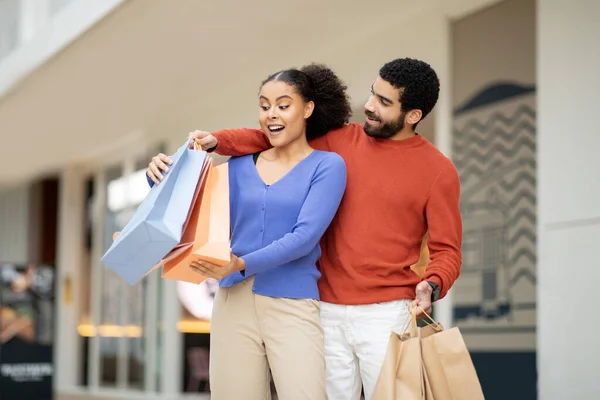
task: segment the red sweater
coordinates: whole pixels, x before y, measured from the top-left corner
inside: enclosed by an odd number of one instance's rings
[[[320,261],[322,278],[319,282],[321,301],[347,305],[376,303],[400,299],[414,299],[416,284],[421,280],[409,267],[419,259],[422,240],[426,232],[429,232],[428,244],[431,261],[422,279],[436,282],[441,288],[442,298],[459,276],[461,264],[462,223],[459,208],[460,183],[456,169],[447,157],[420,135],[400,141],[371,138],[365,134],[361,125],[352,123],[310,142],[315,149],[336,152],[344,158],[347,169],[347,188],[337,213],[322,240],[322,255]],[[249,129],[233,129],[213,132],[219,142],[215,152],[226,156],[243,155],[267,149],[271,146],[261,130]]]

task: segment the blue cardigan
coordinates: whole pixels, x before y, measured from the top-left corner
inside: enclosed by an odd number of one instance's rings
[[[275,183],[267,186],[258,174],[252,155],[229,158],[230,210],[232,235],[231,240],[232,252],[246,262],[246,271],[231,274],[220,281],[220,287],[230,287],[255,274],[253,290],[256,294],[274,297],[319,299],[317,282],[320,277],[316,264],[321,254],[319,241],[332,220],[342,199],[346,184],[346,170],[344,160],[335,153],[315,150]]]

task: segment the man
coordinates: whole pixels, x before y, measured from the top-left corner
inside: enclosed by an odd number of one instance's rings
[[[362,382],[366,400],[371,398],[385,355],[391,331],[402,331],[409,315],[409,307],[419,306],[429,313],[432,303],[444,296],[459,276],[461,261],[462,224],[459,208],[460,183],[455,167],[442,153],[415,131],[417,124],[430,113],[438,99],[439,81],[433,69],[423,61],[406,58],[391,61],[382,67],[372,87],[372,94],[365,105],[366,123],[360,124],[353,123],[310,142],[315,149],[336,152],[344,158],[347,168],[347,189],[336,216],[322,239],[320,266],[322,277],[319,283],[321,302],[321,315],[325,336],[326,380],[328,398],[333,400],[359,399]],[[261,131],[250,129],[233,129],[211,133],[198,131],[189,134],[200,141],[204,149],[213,149],[220,154],[230,156],[254,153],[270,148],[269,142]],[[409,268],[419,260],[422,241],[426,232],[431,261],[421,279]],[[158,155],[149,173],[160,179],[160,169],[166,168],[164,155]],[[201,272],[210,277],[219,277],[218,267],[205,264]]]

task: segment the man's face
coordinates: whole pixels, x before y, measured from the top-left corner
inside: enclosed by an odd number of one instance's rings
[[[380,138],[387,139],[392,137],[404,128],[406,113],[402,112],[399,100],[400,98],[401,90],[394,87],[388,82],[378,77],[372,87],[372,93],[365,106],[366,121],[364,126],[364,130],[367,135],[376,138]]]

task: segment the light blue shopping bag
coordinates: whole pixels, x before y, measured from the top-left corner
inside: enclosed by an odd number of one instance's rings
[[[171,158],[173,162],[160,184],[153,186],[130,220],[102,258],[101,262],[107,266],[132,285],[136,284],[160,262],[181,240],[183,227],[193,200],[194,194],[208,154],[204,151],[189,149],[190,141],[189,139]]]

